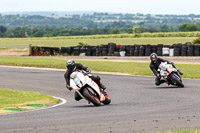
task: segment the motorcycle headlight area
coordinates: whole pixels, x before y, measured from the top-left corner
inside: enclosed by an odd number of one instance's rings
[[[78,86],[80,89],[83,85],[79,79],[77,78],[75,78],[74,81],[77,87]]]

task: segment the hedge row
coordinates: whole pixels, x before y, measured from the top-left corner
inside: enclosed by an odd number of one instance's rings
[[[170,45],[159,44],[155,45],[145,44],[147,45],[135,45],[137,44],[131,45],[118,45],[114,43],[109,43],[106,45],[102,44],[97,46],[93,46],[87,45],[83,46],[79,45],[75,47],[60,47],[62,48],[54,47],[32,47],[32,55],[36,55],[34,56],[41,55],[66,55],[85,56],[123,56],[122,53],[125,56],[148,56],[152,53],[156,53],[160,56],[200,56],[200,45],[198,44],[194,44],[194,45],[189,42],[188,43],[182,44],[181,43]]]

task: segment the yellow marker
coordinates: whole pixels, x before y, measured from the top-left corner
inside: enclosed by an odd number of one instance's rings
[[[18,108],[27,109],[35,109],[36,107],[27,106],[23,106]]]

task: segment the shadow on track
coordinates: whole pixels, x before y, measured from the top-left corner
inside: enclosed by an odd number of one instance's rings
[[[153,87],[149,87],[149,89],[182,89],[180,87],[174,86],[157,86]]]
[[[68,107],[71,108],[83,108],[96,107],[100,107],[105,106],[103,107],[107,106],[105,107],[109,106],[111,106],[115,105],[113,106],[117,105],[117,104],[103,105],[103,104],[100,106],[95,106],[92,104],[88,105],[79,105],[75,106],[77,105],[71,106]]]

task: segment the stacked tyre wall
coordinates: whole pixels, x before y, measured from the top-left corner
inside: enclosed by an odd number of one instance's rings
[[[131,45],[118,45],[114,43],[103,44],[95,46],[86,45],[82,46],[80,45],[73,47],[63,47],[59,48],[55,47],[32,47],[32,55],[66,55],[85,56],[148,56],[152,53],[156,53],[160,56],[200,56],[200,44],[192,44],[188,42],[189,43],[181,44],[181,43],[170,45],[159,44],[155,45],[148,44],[144,45],[139,45],[135,44]]]

